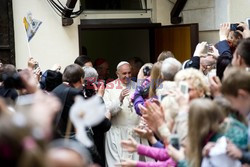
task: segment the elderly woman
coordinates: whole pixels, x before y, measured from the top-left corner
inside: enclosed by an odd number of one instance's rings
[[[199,71],[195,69],[191,68],[180,71],[181,72],[176,73],[175,80],[178,86],[179,84],[180,86],[181,82],[186,82],[188,86],[188,90],[189,100],[190,101],[194,99],[204,97],[207,95],[209,95],[209,86],[204,75]]]
[[[151,104],[149,104],[148,108],[143,111],[143,118],[147,121],[148,127],[161,136],[158,136],[164,141],[169,142],[171,133],[178,133],[180,141],[183,141],[187,135],[187,128],[188,110],[189,104],[193,99],[202,98],[209,94],[209,88],[204,75],[200,71],[195,69],[190,68],[183,70],[179,71],[175,76],[175,81],[177,85],[179,85],[184,82],[187,84],[188,90],[186,95],[181,95],[178,90],[170,90],[173,92],[163,99],[161,103],[162,109],[159,106],[158,110],[154,107],[150,107]],[[176,108],[174,112],[169,111],[170,109],[175,103]],[[167,119],[171,114],[171,113],[175,115],[171,119]],[[168,124],[172,121],[171,126]],[[170,105],[167,105],[167,103],[170,103]],[[155,103],[151,105],[156,105]],[[166,105],[171,107],[166,107]],[[166,109],[168,108],[168,112]]]

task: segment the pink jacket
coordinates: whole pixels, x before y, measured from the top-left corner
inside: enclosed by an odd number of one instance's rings
[[[152,147],[143,145],[139,145],[137,148],[137,150],[138,154],[147,156],[160,161],[155,162],[146,162],[138,161],[136,165],[136,167],[167,167],[171,166],[172,167],[176,167],[177,164],[176,163],[168,154],[166,150],[166,149]]]

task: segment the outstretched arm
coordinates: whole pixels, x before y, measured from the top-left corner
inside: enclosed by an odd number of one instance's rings
[[[150,162],[144,162],[138,161],[136,165],[136,167],[164,167],[162,166],[167,167],[174,167],[176,166],[176,162],[171,159],[170,159],[166,161]]]
[[[158,148],[142,145],[138,145],[137,150],[138,154],[147,156],[157,160],[164,161],[169,159],[170,157],[167,152],[167,150],[162,148]]]

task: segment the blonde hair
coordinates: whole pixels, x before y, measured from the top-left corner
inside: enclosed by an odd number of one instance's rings
[[[182,70],[178,72],[175,76],[175,81],[177,82],[177,86],[180,81],[190,81],[190,83],[194,88],[199,90],[203,90],[205,94],[209,95],[210,94],[209,90],[209,86],[207,82],[205,77],[202,72],[196,69],[192,68],[188,68],[183,70]]]
[[[158,62],[154,63],[154,64],[152,68],[150,76],[151,82],[150,88],[149,91],[149,96],[150,98],[155,96],[156,94],[156,90],[161,83],[162,82],[161,75],[161,70],[162,62]]]
[[[188,122],[188,140],[187,157],[191,167],[199,167],[201,166],[202,154],[202,150],[207,141],[211,138],[213,134],[219,131],[220,125],[220,124],[224,118],[222,113],[216,103],[208,99],[196,99],[191,102],[191,103],[189,111]]]
[[[174,121],[176,117],[178,114],[179,109],[179,105],[174,96],[169,95],[165,97],[164,97],[162,101],[161,102],[163,109],[166,123],[168,123]]]
[[[163,61],[168,58],[172,57],[173,59],[175,57],[173,53],[170,51],[162,51],[159,55],[157,59],[157,62]]]

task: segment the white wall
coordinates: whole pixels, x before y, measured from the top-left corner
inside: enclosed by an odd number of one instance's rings
[[[199,42],[207,41],[209,44],[214,44],[218,42],[219,40],[219,31],[217,30],[213,30],[211,31],[203,31],[199,32]]]
[[[230,10],[229,17],[229,21],[234,23],[235,22],[245,21],[246,18],[250,18],[250,9],[249,11],[250,1],[248,0],[229,0],[230,4],[229,8]]]
[[[153,17],[154,17],[153,21],[157,23],[162,23],[162,25],[170,25],[171,23],[170,14],[172,9],[174,5],[173,3],[172,3],[167,0],[153,0]]]
[[[220,23],[227,22],[235,23],[236,22],[245,21],[245,19],[250,17],[250,10],[247,9],[250,5],[250,1],[248,0],[188,0],[183,12],[184,23],[189,23],[198,22],[200,31],[216,30],[220,29],[219,28]]]
[[[27,66],[28,52],[27,41],[23,23],[23,17],[26,16],[27,12],[31,11],[33,15],[33,18],[37,19],[43,22],[35,35],[30,42],[30,47],[31,53],[34,58],[39,61],[41,69],[45,70],[51,67],[53,64],[58,63],[62,65],[62,68],[72,63],[79,53],[78,34],[78,30],[77,26],[80,22],[79,19],[75,19],[73,25],[68,27],[63,27],[61,22],[61,18],[56,14],[48,4],[46,0],[13,0],[13,10],[14,20],[15,40],[16,64],[17,68],[24,68]],[[63,5],[67,0],[64,1]]]
[[[183,22],[186,23],[199,23],[199,29],[202,30],[209,30],[214,29],[215,25],[214,8],[215,4],[215,0],[188,0],[186,4],[182,13],[183,15]]]
[[[184,9],[182,13],[183,17],[184,23],[199,23],[199,29],[200,31],[204,31],[217,30],[219,27],[220,23],[225,22],[228,20],[229,12],[230,11],[229,6],[229,0],[188,0]]]

